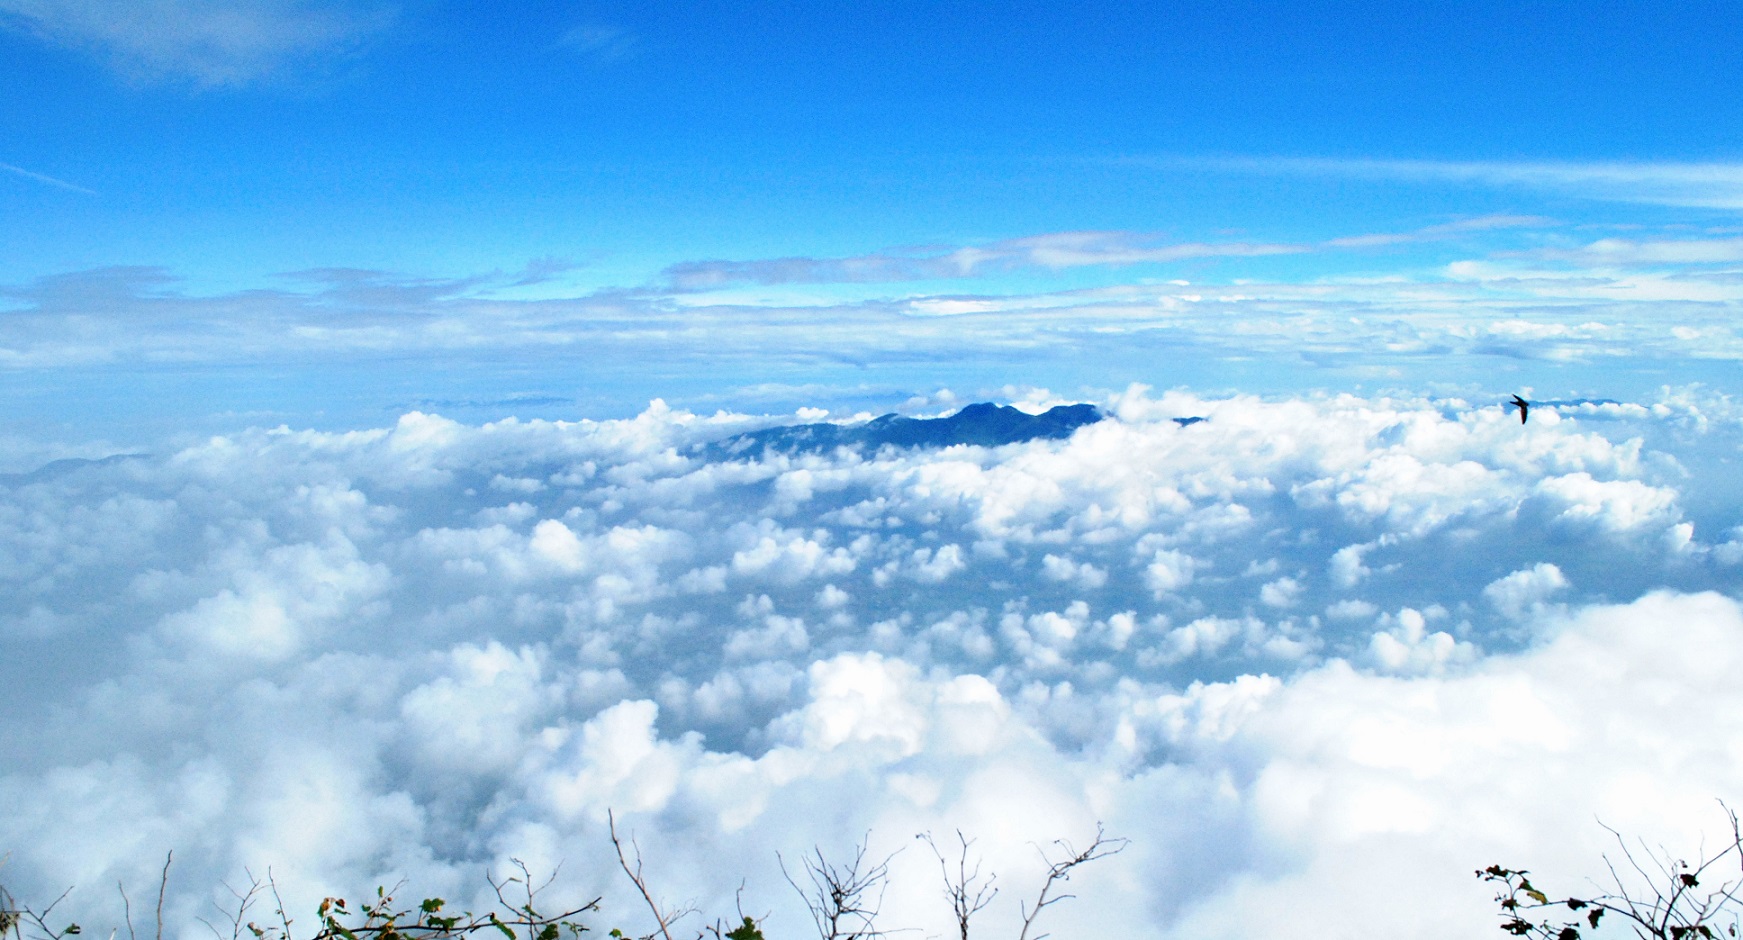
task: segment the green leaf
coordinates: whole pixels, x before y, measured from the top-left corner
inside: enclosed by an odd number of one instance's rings
[[[63,932],[63,935],[77,935],[82,933],[82,929],[78,924],[74,923],[68,926]]]
[[[760,928],[752,918],[745,916],[740,926],[725,934],[726,940],[765,940]]]
[[[1539,904],[1548,904],[1548,897],[1538,890],[1528,888],[1524,891],[1529,897]]]
[[[444,899],[438,898],[430,898],[422,901],[420,905],[420,910],[424,913],[431,914],[441,910],[445,903]]]

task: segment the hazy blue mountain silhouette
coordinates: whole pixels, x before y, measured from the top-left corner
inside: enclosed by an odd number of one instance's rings
[[[888,414],[859,425],[820,423],[772,428],[738,435],[705,446],[704,455],[715,460],[754,455],[769,449],[781,453],[825,453],[841,447],[862,448],[873,451],[884,446],[907,448],[945,447],[955,445],[997,446],[1039,439],[1065,439],[1078,428],[1102,420],[1105,416],[1092,404],[1059,405],[1039,415],[1031,415],[1016,408],[976,402],[945,418],[917,419]]]
[[[149,454],[137,453],[123,453],[96,459],[78,458],[68,458],[52,461],[32,471],[24,473],[0,473],[0,486],[15,487],[48,481],[85,468],[106,466],[124,461],[147,458]]]

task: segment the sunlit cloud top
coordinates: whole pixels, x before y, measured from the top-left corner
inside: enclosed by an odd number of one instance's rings
[[[1002,889],[974,934],[1016,936],[1054,840],[1130,837],[1129,851],[1075,880],[1044,929],[1065,937],[1468,937],[1494,928],[1485,864],[1592,875],[1612,827],[1682,851],[1743,791],[1743,509],[1743,162],[1743,5],[1718,3],[1212,4],[449,4],[415,0],[0,0],[0,778],[0,877],[11,896],[40,905],[61,895],[89,935],[120,929],[176,850],[164,896],[165,940],[209,937],[217,889],[271,871],[291,915],[388,884],[482,910],[479,874],[526,862],[577,903],[606,898],[595,931],[650,932],[607,846],[613,821],[637,841],[661,897],[694,898],[704,917],[765,911],[771,938],[807,929],[780,863],[811,847],[891,858],[883,929],[957,936],[918,832],[969,839]],[[905,433],[998,420],[1045,435]]]

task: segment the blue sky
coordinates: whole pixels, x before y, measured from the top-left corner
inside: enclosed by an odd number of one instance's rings
[[[16,313],[4,337],[14,432],[55,438],[85,427],[119,438],[274,419],[331,426],[377,422],[426,401],[560,400],[567,413],[632,414],[650,398],[756,403],[744,390],[771,383],[824,390],[812,402],[843,409],[952,386],[990,394],[1007,384],[1113,391],[1133,380],[1243,390],[1357,386],[1369,377],[1290,360],[1253,369],[1141,341],[1052,356],[1033,335],[1027,358],[991,353],[975,332],[861,349],[852,330],[827,350],[796,350],[770,310],[802,309],[833,323],[852,305],[1047,297],[1151,283],[1445,282],[1448,265],[1575,249],[1608,238],[1685,243],[1730,238],[1742,200],[1740,70],[1728,45],[1741,17],[1733,5],[1282,3],[1190,5],[734,5],[524,4],[505,11],[444,3],[157,0],[122,12],[81,0],[6,0],[0,7],[6,137],[0,140],[0,301]],[[730,308],[736,359],[702,347],[673,358],[662,326],[598,357],[576,317],[535,315],[537,329],[500,328],[481,307],[564,303],[593,310],[602,302],[642,323]],[[1418,363],[1421,382],[1520,384],[1510,362],[1484,358]],[[1102,233],[1092,258],[1000,254],[997,246],[1079,232]],[[1557,394],[1634,394],[1664,370],[1610,387],[1554,353]],[[340,268],[394,293],[335,297],[316,288]],[[1699,249],[1649,263],[1710,275]],[[468,333],[457,346],[416,327],[433,317]],[[987,264],[912,264],[992,247]],[[1471,321],[1494,317],[1493,307],[1467,303]],[[722,280],[715,261],[749,265]],[[677,279],[702,264],[716,279]],[[1077,360],[1114,362],[1105,375]]]
[[[1616,829],[1683,852],[1743,794],[1743,398],[1743,64],[1737,3],[449,4],[404,0],[0,0],[0,754],[0,877],[22,901],[67,897],[92,935],[126,917],[114,884],[151,885],[173,847],[165,936],[208,938],[213,886],[273,870],[293,910],[396,881],[476,906],[479,871],[565,865],[559,895],[609,900],[597,930],[647,931],[606,846],[608,812],[640,836],[662,893],[723,915],[741,897],[785,937],[806,924],[774,854],[964,831],[1004,889],[975,933],[1014,935],[1044,871],[1033,847],[1111,827],[1133,849],[1080,881],[1044,927],[1059,937],[1471,937],[1494,923],[1476,867],[1523,864],[1577,893]],[[986,399],[1030,409],[1093,401],[1106,417],[1066,439],[983,447],[722,456],[706,445],[748,430],[886,414],[937,415]],[[926,854],[899,855],[883,927],[954,936]],[[1528,425],[1502,403],[1530,397]]]
[[[80,17],[85,4],[19,2],[6,18],[5,163],[92,191],[63,189],[15,172],[5,181],[4,225],[32,235],[6,253],[9,279],[111,264],[164,264],[191,278],[229,284],[305,267],[369,267],[433,276],[519,266],[536,257],[563,257],[598,269],[582,283],[615,284],[685,258],[853,254],[893,245],[946,243],[1080,229],[1159,231],[1194,240],[1234,231],[1276,239],[1381,230],[1546,203],[1588,218],[1594,210],[1539,192],[1340,178],[1337,173],[1233,174],[1172,158],[1291,157],[1457,161],[1709,161],[1737,154],[1739,73],[1726,45],[1739,16],[1730,5],[1485,4],[1452,10],[1390,3],[1055,6],[889,4],[838,8],[682,4],[653,15],[638,5],[529,4],[507,14],[459,5],[240,4],[234,30],[276,31],[277,43],[218,34],[202,45],[179,35],[201,4],[163,4],[159,17],[102,29]]]

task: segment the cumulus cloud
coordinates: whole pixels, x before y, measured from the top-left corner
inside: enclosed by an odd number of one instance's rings
[[[816,416],[699,415],[657,403],[627,420],[468,424],[424,413],[356,431],[250,429],[127,458],[0,477],[0,682],[9,690],[0,727],[0,844],[12,852],[7,886],[28,898],[79,885],[78,903],[109,917],[107,884],[148,884],[168,847],[185,860],[168,913],[197,934],[207,886],[271,864],[294,906],[404,878],[452,898],[511,856],[563,870],[574,895],[622,891],[601,851],[606,810],[635,830],[665,891],[727,912],[740,877],[789,931],[802,922],[774,867],[774,852],[849,845],[869,830],[887,852],[923,831],[970,833],[1011,892],[986,916],[995,931],[1042,870],[1030,842],[1085,838],[1102,819],[1134,847],[1084,877],[1053,929],[1168,936],[1249,935],[1280,910],[1328,935],[1356,923],[1451,937],[1487,928],[1488,899],[1467,873],[1496,860],[1583,875],[1602,841],[1591,817],[1674,843],[1710,819],[1700,810],[1743,776],[1728,743],[1743,617],[1734,598],[1736,503],[1717,499],[1743,428],[1725,397],[1688,389],[1645,403],[1548,412],[1523,428],[1501,409],[1432,397],[1211,397],[1133,388],[1099,403],[1112,417],[1062,439],[983,447],[710,457],[703,443]],[[926,857],[898,855],[891,926],[945,927]]]
[[[213,2],[209,0],[149,0],[119,5],[93,0],[3,0],[0,4],[0,24],[29,32],[56,44],[94,51],[131,79],[146,81],[183,80],[204,86],[235,86],[257,81],[288,65],[343,53],[391,22],[392,10],[386,6],[299,0],[248,0],[244,2]]]
[[[1561,570],[1552,563],[1539,563],[1530,568],[1514,572],[1487,585],[1482,595],[1504,615],[1516,619],[1521,619],[1535,607],[1542,604],[1551,596],[1569,586]]]

